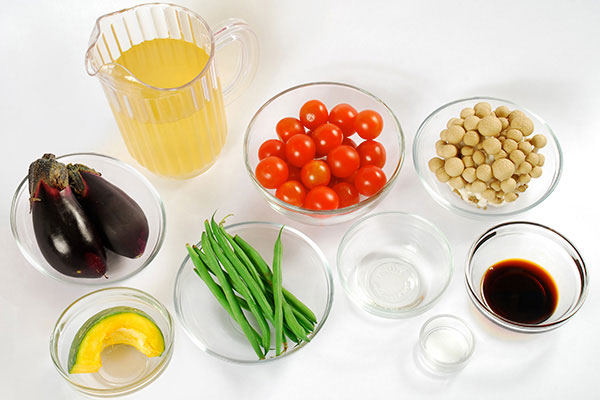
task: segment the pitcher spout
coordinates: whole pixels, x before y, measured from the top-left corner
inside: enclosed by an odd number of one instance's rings
[[[97,76],[104,81],[112,79],[117,76],[131,82],[135,82],[138,80],[123,66],[116,62],[124,50],[119,40],[113,21],[115,17],[127,11],[127,9],[100,16],[96,21],[92,31],[85,56],[85,69],[89,76]]]
[[[153,90],[172,91],[186,88],[194,83],[205,74],[212,59],[215,50],[215,46],[212,32],[204,20],[198,15],[182,7],[169,4],[153,3],[139,5],[101,16],[96,20],[85,56],[85,67],[88,75],[100,78],[102,82],[108,84],[113,87],[132,84]],[[158,39],[172,39],[182,40],[202,48],[209,57],[203,68],[198,68],[198,73],[191,78],[174,84],[158,85],[150,80],[138,70],[132,68],[121,56],[140,44]]]

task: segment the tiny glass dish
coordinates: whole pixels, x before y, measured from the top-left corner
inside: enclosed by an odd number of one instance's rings
[[[437,315],[427,320],[422,327],[419,336],[419,351],[423,365],[434,373],[439,373],[443,374],[456,372],[465,366],[473,353],[475,346],[475,340],[472,332],[463,320],[457,317],[450,315]]]
[[[374,95],[364,90],[344,83],[326,82],[317,82],[299,85],[288,89],[276,95],[260,107],[250,122],[244,138],[244,158],[247,171],[256,188],[260,191],[269,205],[276,211],[302,223],[313,225],[330,225],[346,222],[357,218],[371,211],[389,192],[395,181],[404,162],[404,135],[398,120],[390,108]],[[322,101],[329,110],[339,103],[348,103],[359,112],[368,109],[377,111],[383,119],[383,131],[375,140],[382,144],[386,151],[386,161],[383,169],[388,181],[381,190],[372,196],[368,197],[361,196],[361,202],[350,206],[333,210],[311,210],[286,203],[275,196],[275,190],[265,189],[256,178],[255,173],[256,167],[259,162],[258,151],[262,143],[270,139],[278,139],[275,128],[278,122],[285,117],[298,117],[299,110],[305,102],[315,99]],[[355,134],[349,138],[363,140]]]
[[[263,360],[259,359],[239,326],[222,307],[201,279],[194,271],[194,266],[188,254],[184,259],[177,275],[174,290],[174,302],[176,314],[186,333],[199,348],[213,356],[226,361],[243,364],[261,364],[286,357],[297,352],[313,341],[327,320],[333,302],[333,281],[326,257],[319,248],[307,235],[286,225],[282,232],[282,270],[283,286],[313,311],[318,321],[310,336],[311,342],[302,342],[297,345],[289,340],[287,350],[275,357],[274,344],[274,331],[271,325],[271,349]],[[272,266],[274,245],[282,225],[268,222],[245,222],[224,227],[232,236],[239,235],[263,256],[268,265]],[[250,323],[254,324],[255,320],[248,312],[244,311]]]
[[[480,312],[489,319],[502,327],[523,333],[535,333],[549,331],[566,323],[582,306],[587,296],[588,288],[588,273],[583,259],[572,243],[559,233],[552,229],[540,224],[529,222],[508,222],[496,226],[488,230],[474,242],[466,259],[465,278],[467,291],[473,303]],[[500,315],[492,309],[483,291],[483,284],[486,274],[491,267],[504,260],[523,260],[541,267],[549,275],[556,286],[558,300],[555,309],[548,318],[540,322],[534,323],[515,322]],[[529,297],[528,306],[536,299]],[[518,302],[515,298],[512,303]]]
[[[414,139],[412,151],[414,165],[422,183],[429,194],[443,207],[463,216],[482,219],[488,217],[508,217],[532,209],[543,201],[553,192],[559,181],[562,171],[562,151],[558,141],[549,125],[542,119],[534,113],[510,101],[489,97],[472,97],[451,102],[442,106],[430,114],[421,124]],[[435,157],[439,157],[436,153],[436,143],[440,138],[441,131],[446,129],[448,121],[452,118],[459,118],[462,109],[471,107],[480,102],[488,102],[494,111],[498,106],[507,106],[511,111],[519,110],[525,113],[534,123],[534,132],[528,138],[538,134],[543,134],[547,140],[547,144],[538,151],[545,156],[541,177],[531,179],[525,191],[518,193],[519,197],[513,202],[505,202],[498,206],[488,204],[481,208],[472,202],[463,200],[461,196],[454,192],[448,183],[443,183],[438,180],[435,173],[429,169],[428,161]]]
[[[113,397],[126,395],[145,387],[157,378],[169,364],[173,350],[174,332],[173,321],[167,309],[156,299],[150,295],[137,289],[122,287],[113,287],[98,290],[85,295],[68,306],[59,317],[50,338],[50,352],[53,363],[62,377],[75,389],[91,397]],[[161,356],[149,358],[128,345],[108,346],[102,353],[102,366],[98,372],[69,374],[69,357],[72,345],[80,328],[93,316],[100,312],[114,307],[127,307],[136,309],[151,317],[163,335],[165,347]]]
[[[342,285],[349,297],[358,305],[367,311],[378,316],[389,318],[405,318],[417,315],[431,308],[440,298],[448,286],[453,273],[453,260],[449,243],[444,234],[430,222],[419,216],[398,212],[384,212],[365,217],[353,224],[348,230],[342,239],[337,251],[337,268]]]
[[[28,261],[39,271],[50,277],[64,282],[87,285],[104,285],[116,283],[134,275],[143,269],[154,259],[161,247],[164,239],[166,218],[165,209],[158,193],[151,183],[138,171],[124,162],[109,156],[93,153],[74,153],[55,158],[64,164],[73,163],[83,164],[101,173],[103,178],[124,191],[141,207],[148,221],[149,233],[145,251],[140,257],[133,259],[127,258],[106,250],[107,262],[106,276],[96,278],[72,277],[61,273],[51,266],[44,257],[39,248],[35,235],[30,208],[28,181],[27,176],[19,185],[13,197],[10,218],[12,233],[21,252]]]

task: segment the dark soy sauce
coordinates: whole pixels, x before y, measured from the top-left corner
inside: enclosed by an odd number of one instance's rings
[[[538,324],[549,318],[555,310],[558,302],[558,289],[551,275],[539,265],[523,259],[508,259],[496,263],[487,270],[483,278],[482,291],[486,302],[493,311],[505,319],[518,323],[529,324]]]

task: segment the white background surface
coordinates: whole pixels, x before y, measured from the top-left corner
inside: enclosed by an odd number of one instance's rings
[[[356,308],[345,295],[335,275],[336,294],[329,321],[311,345],[285,361],[254,367],[234,365],[212,358],[193,345],[177,323],[174,355],[170,365],[158,380],[132,397],[137,399],[190,398],[302,399],[323,398],[505,398],[594,399],[600,367],[600,346],[598,342],[600,297],[596,288],[600,216],[597,203],[600,93],[600,3],[593,1],[448,1],[183,1],[179,3],[200,13],[212,26],[229,17],[245,18],[256,30],[262,49],[257,77],[246,93],[228,108],[229,139],[217,164],[204,175],[181,183],[149,176],[163,197],[167,212],[167,236],[161,252],[148,268],[123,283],[155,294],[173,313],[172,289],[176,272],[185,254],[184,243],[199,239],[200,222],[217,208],[236,214],[235,220],[266,220],[286,223],[308,233],[324,250],[333,269],[338,242],[349,224],[322,228],[304,226],[273,212],[253,187],[243,168],[241,144],[244,128],[257,108],[272,95],[295,84],[317,80],[334,80],[353,84],[375,93],[395,111],[405,130],[407,149],[405,164],[392,191],[376,210],[400,210],[420,214],[438,225],[449,238],[454,252],[455,276],[438,306],[418,317],[397,321],[377,319]],[[553,127],[565,152],[564,173],[556,191],[536,209],[516,218],[540,222],[558,230],[577,244],[589,268],[592,284],[586,304],[572,320],[558,330],[540,335],[522,335],[502,330],[483,318],[471,304],[464,289],[463,272],[466,249],[484,230],[501,221],[472,221],[445,211],[428,196],[415,174],[410,149],[418,125],[432,110],[449,101],[473,95],[488,95],[509,99],[536,112]],[[49,356],[48,337],[61,310],[90,288],[69,285],[44,277],[25,261],[14,243],[8,223],[11,197],[31,161],[48,151],[57,154],[85,151],[107,153],[131,163],[97,79],[85,75],[83,57],[96,16],[136,4],[131,1],[60,1],[4,1],[0,10],[0,127],[3,145],[1,175],[0,347],[0,397],[4,399],[80,398],[57,374]],[[420,327],[428,317],[448,312],[465,318],[476,333],[477,349],[466,369],[451,379],[433,379],[416,369],[412,356]]]

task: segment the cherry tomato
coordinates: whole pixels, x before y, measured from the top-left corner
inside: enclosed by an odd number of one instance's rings
[[[333,188],[333,186],[339,183],[344,182],[354,184],[354,179],[356,175],[357,171],[356,170],[353,174],[348,177],[343,178],[332,176],[330,180],[330,182],[328,186]]]
[[[266,141],[259,147],[258,154],[259,160],[262,160],[267,157],[271,156],[275,156],[280,158],[284,160],[286,159],[285,150],[285,145],[282,141],[275,139],[271,139]]]
[[[298,181],[294,180],[288,180],[288,181],[279,186],[276,191],[276,197],[285,202],[298,207],[302,207],[306,196],[306,190],[302,184]]]
[[[332,188],[337,184],[344,181],[340,178],[338,178],[332,175],[330,180],[328,186]]]
[[[344,145],[340,145],[329,152],[327,156],[327,162],[331,170],[332,175],[342,178],[351,176],[360,166],[360,160],[359,153],[352,147]]]
[[[328,184],[330,180],[331,176],[330,168],[324,161],[318,160],[312,160],[305,164],[302,168],[300,174],[302,182],[305,186],[309,190],[317,186],[324,186]]]
[[[344,178],[340,178],[340,181],[346,182],[354,184],[354,182],[356,175],[358,171],[357,169],[351,176]]]
[[[285,143],[293,136],[301,133],[305,133],[305,130],[302,124],[298,119],[291,117],[286,117],[279,121],[276,126],[276,131],[280,139]]]
[[[383,120],[381,116],[378,112],[371,110],[364,110],[359,112],[355,119],[354,123],[354,127],[356,131],[360,137],[367,140],[374,139],[379,136],[383,128]]]
[[[343,142],[342,140],[342,145],[345,145],[350,146],[356,149],[357,147],[356,143],[351,139],[348,137],[344,137]]]
[[[316,147],[316,151],[317,155],[322,157],[326,155],[332,150],[336,147],[342,144],[343,138],[342,130],[335,125],[327,123],[318,127],[313,133],[312,137],[315,143]]]
[[[270,156],[260,161],[256,168],[255,174],[257,179],[262,186],[268,189],[275,189],[287,180],[289,172],[287,164],[281,158],[274,156]]]
[[[355,118],[358,114],[356,110],[348,104],[343,103],[337,105],[330,111],[329,116],[329,122],[334,124],[338,126],[342,131],[345,136],[350,136],[355,133],[354,122]]]
[[[371,165],[369,166],[361,167],[357,172],[354,181],[354,183],[359,193],[365,196],[370,196],[376,193],[384,186],[387,181],[385,174],[381,168]]]
[[[338,196],[339,200],[339,208],[344,208],[356,204],[360,201],[360,196],[358,191],[354,185],[350,183],[346,182],[341,182],[331,187]]]
[[[288,171],[289,169],[288,180],[290,181],[294,180],[296,181],[301,181],[300,174],[301,169],[292,165],[291,166],[288,162]]]
[[[337,194],[330,188],[326,186],[317,186],[308,192],[305,199],[304,208],[315,210],[333,210],[338,208],[339,204],[339,199]]]
[[[360,166],[363,167],[369,165],[373,165],[381,168],[385,165],[386,157],[386,152],[384,147],[381,143],[372,140],[368,140],[363,142],[357,147],[357,151],[360,157]]]
[[[314,141],[309,136],[302,134],[304,135],[296,135],[290,138],[285,145],[285,152],[288,163],[296,167],[300,168],[315,157],[316,147]]]
[[[328,116],[328,112],[326,106],[321,102],[317,100],[310,100],[301,107],[299,116],[301,121],[304,126],[310,130],[313,130],[319,126],[327,122]]]

